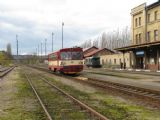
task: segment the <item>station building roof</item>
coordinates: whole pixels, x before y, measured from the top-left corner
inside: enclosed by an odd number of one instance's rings
[[[107,51],[111,53],[115,53],[114,52],[106,48],[101,48],[103,49],[97,49],[85,54],[84,55],[85,59],[87,57],[89,57],[93,56],[103,51]]]
[[[115,50],[123,52],[132,51],[139,48],[143,48],[155,46],[159,46],[160,45],[160,41],[154,41],[156,42],[143,43],[144,44],[132,45],[120,48],[116,48]]]
[[[83,53],[85,54],[89,52],[94,50],[98,50],[98,48],[94,46],[91,46],[93,47],[83,49]]]
[[[160,5],[160,0],[158,0],[158,1],[152,4],[147,6],[147,8],[148,10],[156,7]]]

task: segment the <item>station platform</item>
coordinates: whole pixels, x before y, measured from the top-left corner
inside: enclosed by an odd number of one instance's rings
[[[132,72],[122,72],[116,71],[115,73],[115,70],[113,71],[104,70],[100,69],[93,70],[93,69],[91,70],[85,69],[82,74],[82,76],[87,77],[89,77],[102,80],[104,81],[108,81],[122,84],[127,85],[136,86],[142,88],[150,89],[153,90],[160,91],[160,77],[159,75],[155,75],[155,77],[152,73],[152,75],[146,74],[148,75],[136,73],[133,74]],[[160,73],[155,73],[158,74]],[[99,73],[101,74],[98,74]]]

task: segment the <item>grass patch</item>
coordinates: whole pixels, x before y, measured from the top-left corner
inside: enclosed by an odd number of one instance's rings
[[[0,120],[46,120],[46,116],[44,116],[44,113],[38,102],[25,77],[22,73],[20,68],[16,68],[16,73],[13,74],[17,77],[12,77],[8,79],[12,79],[13,85],[12,83],[12,88],[8,88],[13,90],[13,91],[5,96],[9,97],[9,101],[6,101],[6,105],[4,109],[3,110],[3,114],[0,114]]]
[[[64,118],[68,120],[86,120],[88,116],[87,117],[86,113],[80,112],[80,107],[75,104],[67,98],[62,95],[62,93],[61,93],[55,89],[54,89],[49,85],[45,83],[41,80],[32,74],[32,80],[33,83],[35,87],[36,88],[38,89],[38,93],[43,101],[52,117],[53,118],[56,120],[63,120]],[[33,75],[35,77],[33,78]]]
[[[150,109],[140,106],[131,104],[123,101],[117,98],[108,95],[107,96],[105,92],[101,92],[101,91],[93,93],[86,93],[79,90],[71,86],[65,85],[62,83],[49,77],[45,77],[49,80],[58,86],[65,91],[69,93],[90,106],[95,109],[99,112],[107,117],[111,120],[160,120],[160,110],[154,110]]]

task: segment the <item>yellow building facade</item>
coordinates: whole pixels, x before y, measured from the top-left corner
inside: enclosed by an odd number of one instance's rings
[[[140,5],[136,7],[131,10],[131,28],[132,44],[131,46],[127,46],[122,48],[115,49],[124,53],[129,51],[132,52],[132,62],[133,60],[132,66],[135,68],[146,69],[159,70],[160,68],[159,61],[160,63],[160,56],[159,58],[160,52],[160,0],[148,6],[147,7],[146,3]]]
[[[121,65],[123,62],[124,59],[125,67],[126,68],[130,68],[131,66],[131,57],[130,53],[124,53],[126,54],[119,53],[115,53],[117,54],[106,55],[100,56],[100,62],[102,66],[111,67],[121,68]]]
[[[145,43],[154,42],[160,40],[160,34],[158,34],[160,29],[160,7],[159,0],[155,5],[155,3],[149,6],[146,6],[146,3],[143,4],[139,6],[134,8],[131,10],[132,28],[132,42],[134,45],[137,44],[141,44]]]

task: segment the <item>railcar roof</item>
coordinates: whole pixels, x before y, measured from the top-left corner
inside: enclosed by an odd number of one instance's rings
[[[77,48],[64,48],[54,52],[47,55],[50,55],[54,53],[57,53],[63,51],[67,51],[72,49],[73,50],[78,50],[83,51],[83,49],[79,47],[75,47]]]

